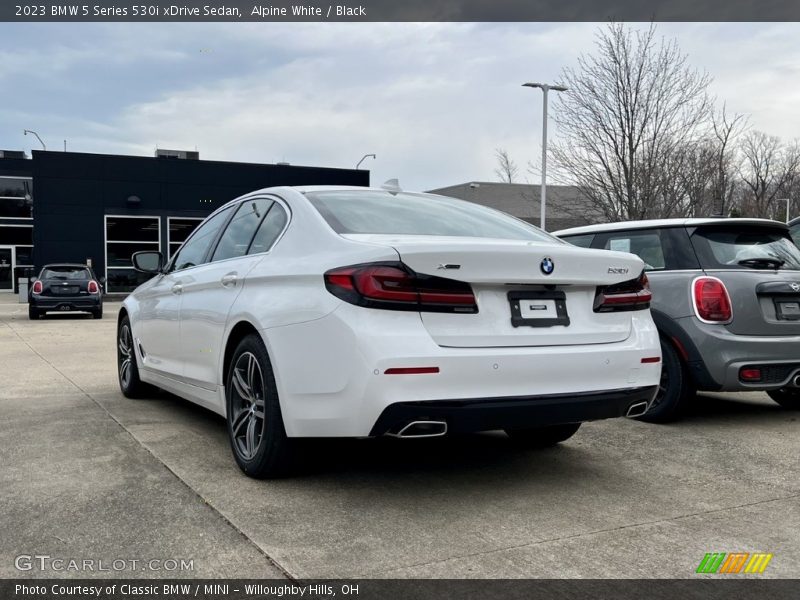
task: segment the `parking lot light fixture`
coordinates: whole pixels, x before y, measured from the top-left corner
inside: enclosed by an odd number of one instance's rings
[[[45,151],[46,151],[46,146],[37,132],[30,130],[24,129],[24,134],[26,137],[29,133],[36,137],[37,139],[40,143]]]
[[[365,154],[358,162],[356,165],[355,169],[358,170],[360,166],[361,163],[367,158],[377,159],[376,158],[376,154]]]
[[[540,193],[540,225],[541,229],[545,230],[546,222],[546,167],[547,145],[548,102],[548,92],[551,90],[559,92],[567,91],[566,86],[544,84],[542,83],[524,83],[522,87],[540,88],[543,93],[543,117],[542,140],[542,163]]]

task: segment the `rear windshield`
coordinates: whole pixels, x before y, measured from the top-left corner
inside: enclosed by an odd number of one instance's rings
[[[86,280],[91,279],[88,269],[80,267],[63,267],[56,266],[52,267],[47,267],[43,269],[40,279],[78,280]]]
[[[332,228],[339,234],[397,234],[443,236],[457,236],[553,242],[557,239],[531,225],[498,211],[465,201],[435,195],[385,192],[371,190],[359,191],[338,191],[310,192],[305,195]]]
[[[786,232],[772,228],[747,226],[737,227],[717,227],[700,228],[692,235],[692,240],[703,268],[767,269],[778,268],[788,270],[800,270],[800,250],[791,240]]]

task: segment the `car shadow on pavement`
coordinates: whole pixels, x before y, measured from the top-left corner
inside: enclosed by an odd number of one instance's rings
[[[715,420],[723,420],[728,421],[732,419],[768,421],[777,421],[796,420],[800,415],[800,411],[792,411],[784,409],[767,398],[752,399],[749,394],[728,393],[724,395],[699,393],[689,402],[686,411],[681,420],[675,423],[679,426],[681,422],[702,423],[711,423]]]

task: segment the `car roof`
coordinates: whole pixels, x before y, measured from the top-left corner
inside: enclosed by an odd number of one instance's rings
[[[42,269],[49,268],[58,267],[81,268],[88,269],[92,269],[85,264],[77,263],[51,263],[43,266]]]
[[[798,225],[800,225],[800,217],[797,217],[789,221],[788,226],[791,227]]]
[[[604,232],[637,229],[646,229],[676,227],[693,227],[707,225],[762,225],[786,228],[787,224],[768,219],[746,218],[729,218],[720,217],[716,218],[681,218],[644,220],[597,224],[571,228],[552,232],[555,236],[588,234]]]

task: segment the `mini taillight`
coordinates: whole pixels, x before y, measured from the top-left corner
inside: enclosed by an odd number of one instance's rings
[[[98,283],[94,280],[90,280],[88,284],[87,289],[88,293],[93,294],[95,294],[99,293],[99,287]]]
[[[33,283],[32,292],[34,294],[41,294],[43,290],[43,285],[41,281],[38,280]]]
[[[471,287],[466,283],[437,277],[415,274],[401,263],[376,263],[338,268],[326,272],[324,276],[326,287],[332,294],[349,303],[361,306],[394,310],[410,310],[432,312],[452,312],[475,313],[478,309]]]
[[[725,323],[732,320],[732,307],[729,295],[723,282],[715,277],[704,276],[696,278],[692,285],[692,294],[696,315],[701,321],[711,323]]]
[[[609,286],[602,286],[597,288],[593,308],[594,312],[608,312],[641,310],[649,308],[652,297],[647,276],[643,271],[638,278],[629,280]]]

